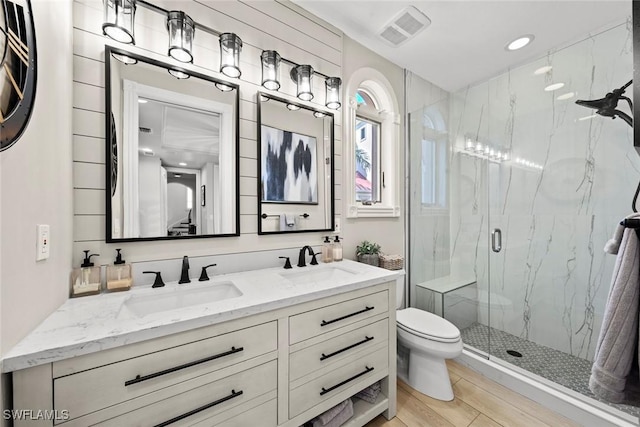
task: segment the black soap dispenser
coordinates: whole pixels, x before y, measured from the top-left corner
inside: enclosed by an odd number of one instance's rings
[[[125,291],[130,289],[132,285],[132,272],[131,265],[126,263],[122,258],[121,249],[116,249],[117,253],[116,258],[113,265],[107,267],[107,290],[112,291]]]
[[[92,256],[99,256],[99,254],[89,254],[89,250],[84,250],[84,259],[80,267],[73,270],[72,275],[72,296],[79,296],[92,295],[100,293],[101,287],[100,266],[95,266],[91,259]]]
[[[334,241],[332,245],[333,260],[337,262],[343,260],[343,250],[342,245],[340,241],[340,237],[336,235]]]

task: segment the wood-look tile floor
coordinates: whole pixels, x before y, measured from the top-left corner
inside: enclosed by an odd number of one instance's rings
[[[428,427],[435,426],[476,427],[547,426],[551,427],[578,426],[572,421],[492,381],[470,369],[453,361],[447,362],[455,397],[450,403],[433,399],[416,391],[398,379],[397,412],[395,419],[387,420],[381,415],[369,423],[366,427]]]

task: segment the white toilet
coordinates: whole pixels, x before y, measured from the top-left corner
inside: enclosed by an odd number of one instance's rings
[[[402,305],[404,290],[402,280],[398,280],[397,293],[397,336],[400,343],[409,350],[409,358],[408,381],[409,385],[420,392],[433,398],[445,401],[452,401],[454,396],[445,360],[459,356],[462,352],[463,345],[459,329],[450,322],[434,314],[414,308],[399,309]]]

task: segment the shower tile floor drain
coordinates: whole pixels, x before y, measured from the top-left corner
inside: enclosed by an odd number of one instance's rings
[[[606,402],[594,396],[588,387],[588,383],[592,364],[590,361],[543,346],[534,343],[508,333],[476,323],[469,327],[461,330],[462,339],[464,343],[489,354],[488,341],[489,328],[491,332],[491,355],[501,359],[526,370],[591,398],[593,398],[634,416],[640,416],[640,401],[630,402],[626,404],[617,404]],[[518,353],[521,357],[508,353],[511,351]]]

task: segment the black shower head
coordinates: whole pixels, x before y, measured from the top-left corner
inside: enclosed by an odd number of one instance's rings
[[[615,118],[618,117],[622,118],[625,122],[631,126],[633,121],[629,115],[617,109],[618,102],[622,99],[627,101],[632,111],[633,111],[632,103],[630,99],[623,95],[627,87],[633,82],[630,81],[619,89],[615,89],[611,92],[607,93],[605,97],[597,100],[578,100],[574,102],[579,105],[590,108],[595,109],[597,114],[602,116]]]

